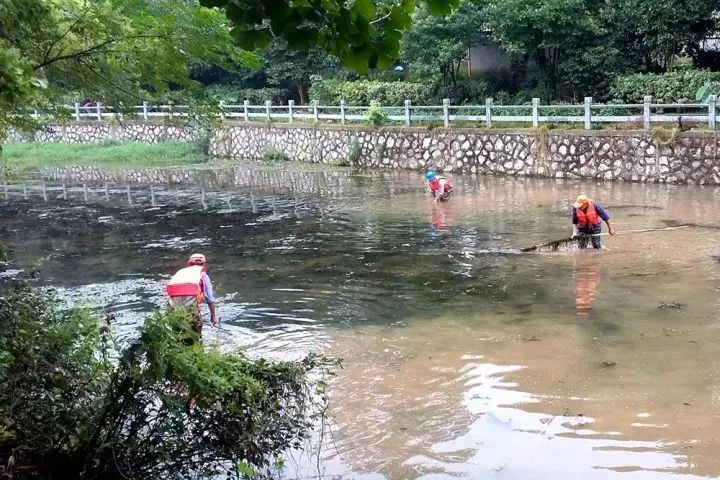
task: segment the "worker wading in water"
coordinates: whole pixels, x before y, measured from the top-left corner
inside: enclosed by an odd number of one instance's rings
[[[588,242],[588,237],[591,241],[594,249],[602,249],[601,237],[596,235],[601,234],[601,222],[604,221],[607,225],[609,235],[615,235],[615,231],[610,222],[610,218],[608,212],[599,205],[591,200],[585,195],[579,195],[572,210],[572,217],[573,237],[580,235],[579,247],[582,249],[587,248]]]
[[[451,182],[448,178],[442,176],[438,176],[435,171],[431,170],[426,173],[426,177],[430,191],[434,198],[433,203],[436,203],[440,200],[444,201],[449,199],[452,192],[453,186]]]
[[[201,303],[207,303],[211,315],[210,319],[213,326],[217,325],[215,305],[215,300],[212,283],[207,273],[205,256],[201,254],[193,254],[188,258],[187,266],[175,273],[166,286],[166,292],[168,296],[168,305],[170,309],[184,308],[192,311],[194,315],[194,320],[192,328],[199,336],[202,332],[203,323],[201,311]]]

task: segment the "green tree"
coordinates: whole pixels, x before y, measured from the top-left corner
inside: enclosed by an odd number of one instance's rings
[[[481,7],[468,1],[464,1],[457,10],[447,16],[436,16],[431,14],[427,8],[418,9],[413,18],[413,25],[404,36],[402,57],[411,63],[411,67],[421,75],[435,75],[439,72],[442,83],[456,85],[461,61],[467,57],[469,47],[486,38],[484,34],[484,25],[485,21]]]
[[[486,0],[485,5],[485,14],[488,26],[493,35],[510,53],[531,56],[536,62],[552,92],[556,92],[560,82],[558,68],[569,47],[583,43],[588,36],[593,37],[600,32],[597,17],[597,12],[593,10],[597,4],[588,0]]]
[[[296,91],[300,102],[304,104],[307,100],[307,90],[310,85],[310,79],[312,75],[321,74],[340,67],[339,63],[324,51],[317,47],[311,47],[306,50],[291,49],[284,40],[277,39],[261,52],[261,56],[263,67],[271,83],[278,85],[292,85]]]
[[[191,70],[200,66],[217,64],[229,68],[244,64],[258,64],[256,56],[237,48],[228,34],[229,26],[219,11],[203,8],[194,0],[180,2],[172,0],[6,0],[0,3],[0,126],[9,124],[13,119],[9,113],[24,106],[39,106],[58,96],[70,94],[80,97],[97,98],[118,103],[163,97],[171,88],[191,88],[198,85],[189,79]]]
[[[235,26],[231,33],[245,50],[251,51],[267,46],[273,38],[282,38],[293,48],[307,48],[316,45],[340,58],[345,65],[361,73],[377,68],[381,69],[390,67],[399,55],[402,33],[410,27],[416,0],[400,0],[396,2],[365,0],[274,0],[252,1],[222,0],[201,0],[202,5],[225,8],[227,16]],[[422,0],[432,13],[446,15],[459,5],[460,0]]]
[[[291,447],[299,447],[324,409],[322,384],[308,381],[309,372],[321,373],[328,364],[323,358],[309,357],[299,362],[271,362],[249,359],[239,351],[224,353],[196,342],[188,346],[186,341],[192,336],[187,315],[157,313],[147,319],[137,340],[122,351],[117,348],[109,326],[102,326],[88,310],[62,310],[53,298],[23,283],[5,289],[0,300],[0,478],[47,479],[206,478],[221,474],[231,474],[236,470],[260,472],[271,470],[278,455]]]
[[[697,50],[700,42],[718,30],[719,24],[718,12],[720,8],[720,0],[616,0],[605,7],[605,21],[615,45],[629,55],[638,59],[641,68],[646,71],[668,71],[675,57],[681,54],[693,55]]]

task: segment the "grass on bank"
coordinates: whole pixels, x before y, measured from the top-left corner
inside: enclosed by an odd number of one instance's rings
[[[190,142],[170,141],[152,144],[129,142],[108,141],[94,144],[32,143],[12,143],[3,145],[0,157],[0,164],[16,169],[39,167],[98,165],[109,168],[134,168],[182,166],[203,163],[208,160],[200,145]]]

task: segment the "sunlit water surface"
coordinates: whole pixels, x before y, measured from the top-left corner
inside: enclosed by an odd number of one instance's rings
[[[456,176],[457,193],[449,203],[433,207],[418,172],[286,171],[243,165],[235,168],[208,170],[197,183],[161,188],[48,183],[44,186],[12,184],[0,198],[0,241],[14,249],[10,274],[39,262],[42,280],[68,302],[83,302],[116,315],[115,332],[129,338],[146,313],[163,305],[162,285],[192,251],[205,252],[218,295],[222,329],[205,329],[206,340],[279,359],[296,358],[313,351],[345,359],[331,390],[333,427],[318,458],[292,454],[285,476],[292,478],[434,479],[463,478],[539,479],[578,478],[676,479],[720,476],[720,190],[713,188],[574,182],[512,178]],[[685,229],[603,238],[608,250],[521,254],[518,249],[567,236],[570,200],[578,193],[586,193],[609,209],[618,231],[692,224]]]

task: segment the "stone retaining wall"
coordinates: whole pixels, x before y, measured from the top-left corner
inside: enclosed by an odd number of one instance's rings
[[[663,183],[720,184],[719,139],[717,134],[710,132],[682,132],[669,146],[658,145],[643,131],[581,131],[513,130],[391,128],[372,130],[366,128],[325,126],[321,127],[262,125],[237,125],[217,130],[211,143],[210,155],[248,160],[261,158],[264,151],[271,149],[283,151],[291,160],[326,163],[349,162],[369,167],[418,169],[433,168],[447,172],[462,172],[558,178],[582,178]]]
[[[226,125],[214,131],[209,151],[212,156],[249,160],[260,159],[269,148],[282,151],[290,160],[319,163],[350,163],[368,167],[421,170],[433,168],[447,172],[460,172],[558,178],[590,178],[607,180],[720,185],[719,138],[715,132],[682,132],[668,145],[659,145],[643,131],[566,131],[538,129],[519,130],[481,129],[402,128],[392,127],[376,130],[365,127],[339,126],[313,126],[241,123]],[[153,143],[163,140],[189,140],[200,134],[198,129],[188,126],[136,123],[110,125],[103,123],[84,122],[50,126],[27,137],[11,132],[11,140],[85,143],[111,139],[139,141]]]
[[[27,142],[70,143],[96,143],[109,140],[132,141],[147,143],[155,143],[166,140],[189,141],[198,137],[200,130],[194,126],[150,123],[137,123],[139,122],[110,124],[103,122],[84,122],[53,125],[48,125],[35,132],[23,132],[10,129],[7,142]]]

